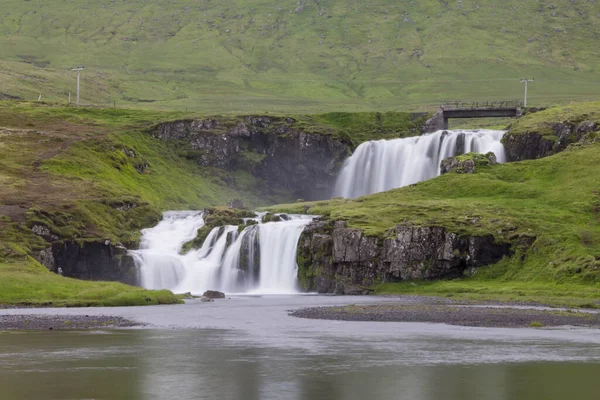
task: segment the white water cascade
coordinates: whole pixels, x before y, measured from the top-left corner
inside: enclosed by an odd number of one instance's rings
[[[440,131],[427,135],[389,140],[370,141],[359,145],[353,155],[347,159],[337,180],[334,191],[334,197],[340,196],[348,198],[352,198],[393,189],[436,177],[440,174],[440,162],[446,158],[470,152],[483,153],[494,152],[499,163],[505,162],[506,158],[503,144],[500,142],[505,132],[490,130],[454,130],[452,131]]]
[[[178,293],[187,292],[200,294],[207,290],[217,290],[229,293],[244,293],[285,294],[297,292],[297,269],[296,258],[298,241],[304,227],[312,220],[312,216],[300,215],[290,215],[284,216],[287,220],[249,225],[239,234],[237,226],[216,227],[210,232],[200,249],[190,251],[186,254],[180,254],[183,245],[194,238],[198,229],[204,225],[201,214],[196,212],[166,212],[163,220],[156,227],[142,230],[143,237],[140,250],[131,251],[140,274],[140,281],[142,286],[149,289],[168,289]],[[260,215],[253,221],[260,222]]]

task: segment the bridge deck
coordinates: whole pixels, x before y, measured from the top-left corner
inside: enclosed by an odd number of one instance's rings
[[[516,117],[520,115],[520,109],[516,107],[509,108],[491,108],[483,109],[485,108],[469,109],[461,109],[443,110],[443,115],[444,119],[455,118],[480,118],[503,117]]]
[[[449,119],[454,118],[494,118],[517,117],[521,116],[521,101],[501,101],[491,102],[446,102],[441,104],[439,110],[433,118],[428,121],[426,130],[430,132],[441,129],[449,129]]]

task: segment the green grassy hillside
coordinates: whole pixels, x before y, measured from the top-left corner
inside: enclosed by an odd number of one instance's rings
[[[224,205],[232,198],[241,199],[249,207],[293,200],[291,194],[284,191],[263,192],[253,176],[242,169],[227,171],[201,167],[175,143],[168,143],[154,138],[146,131],[161,122],[197,117],[194,113],[73,107],[65,107],[40,103],[5,101],[0,104],[0,303],[45,303],[79,305],[151,304],[177,300],[164,292],[147,292],[112,283],[79,282],[53,275],[31,258],[50,245],[47,241],[32,232],[33,224],[41,224],[60,240],[83,242],[110,241],[134,247],[140,239],[140,229],[156,224],[162,211],[177,209],[202,209],[209,206]],[[407,113],[329,113],[325,114],[297,116],[297,128],[316,134],[342,137],[355,145],[367,139],[414,134],[419,124]],[[224,127],[236,126],[243,117],[231,116],[212,116]]]
[[[178,156],[173,149],[143,133],[143,129],[158,120],[174,118],[177,114],[95,109],[52,108],[39,103],[0,103],[0,254],[0,303],[67,305],[140,305],[178,302],[177,298],[167,291],[147,291],[112,282],[85,282],[61,277],[48,271],[31,257],[50,245],[31,231],[32,224],[41,223],[59,238],[80,242],[104,240],[133,244],[139,240],[139,230],[158,221],[161,211],[173,208],[200,208],[205,205],[218,204],[237,194],[233,189],[221,186],[194,163]]]
[[[526,251],[518,250],[514,256],[503,260],[494,266],[480,269],[473,277],[451,281],[381,285],[380,293],[407,293],[465,295],[469,297],[520,300],[531,300],[556,303],[583,304],[600,299],[600,143],[568,147],[566,151],[543,159],[489,166],[478,167],[475,174],[448,173],[437,178],[406,187],[353,200],[337,199],[313,203],[303,203],[271,207],[271,211],[294,212],[316,214],[334,220],[346,220],[351,227],[362,228],[367,235],[382,235],[397,224],[406,223],[422,226],[443,226],[456,233],[467,235],[493,235],[498,241],[519,242],[529,238],[534,239],[533,245]],[[598,102],[549,109],[541,113],[529,115],[520,120],[515,129],[544,132],[552,123],[566,121],[600,121]]]
[[[530,105],[541,105],[576,99],[597,99],[600,95],[600,52],[600,15],[595,1],[554,0],[546,2],[514,0],[503,1],[413,0],[298,0],[219,1],[175,0],[3,0],[0,12],[0,97],[4,94],[35,100],[41,92],[45,99],[65,101],[75,87],[75,75],[68,69],[83,64],[82,98],[85,103],[128,105],[144,107],[238,113],[276,112],[287,113],[350,110],[386,110],[427,107],[445,99],[520,99],[523,89],[517,78],[536,77],[530,91]]]

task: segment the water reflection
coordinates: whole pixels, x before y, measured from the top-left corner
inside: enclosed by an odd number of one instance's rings
[[[317,351],[312,352],[300,347],[269,347],[246,344],[238,331],[202,330],[132,330],[104,332],[52,332],[0,333],[0,397],[4,400],[39,399],[222,399],[260,399],[327,400],[347,399],[476,400],[597,399],[595,378],[600,375],[600,367],[597,346],[591,344],[530,342],[516,348],[514,343],[423,338],[419,339],[374,344],[323,338]],[[522,362],[492,362],[492,355],[482,363],[473,362],[487,351],[491,355],[514,352],[522,354]],[[538,359],[532,352],[553,352],[573,362],[524,361]]]

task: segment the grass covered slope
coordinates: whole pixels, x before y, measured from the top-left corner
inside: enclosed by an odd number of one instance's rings
[[[479,269],[473,277],[453,281],[391,284],[382,285],[378,290],[382,293],[422,293],[460,295],[477,298],[489,298],[583,304],[587,298],[597,301],[600,297],[600,143],[571,149],[544,159],[489,166],[479,166],[474,174],[449,173],[426,182],[353,200],[336,199],[328,201],[271,207],[270,209],[285,212],[303,212],[309,207],[308,213],[324,215],[331,220],[347,220],[349,226],[363,229],[368,235],[384,235],[387,230],[402,222],[422,226],[443,226],[456,233],[480,235],[493,234],[497,240],[514,242],[534,240],[533,245],[526,251],[521,251],[491,267]]]
[[[585,121],[593,122],[600,126],[600,102],[588,102],[586,103],[578,103],[557,107],[552,107],[535,113],[527,114],[526,118],[517,119],[514,123],[511,124],[510,131],[512,135],[520,135],[529,132],[536,132],[545,137],[552,137],[554,133],[553,125],[568,123],[576,125]]]
[[[530,92],[532,106],[579,98],[598,98],[600,91],[597,66],[600,62],[597,5],[592,1],[556,0],[550,3],[516,0],[496,1],[380,0],[262,1],[130,0],[56,0],[38,1],[4,0],[0,16],[0,92],[35,100],[41,92],[46,99],[65,101],[74,88],[75,78],[69,68],[80,65],[87,67],[82,74],[82,101],[98,104],[126,103],[149,107],[237,113],[259,112],[312,113],[333,110],[381,110],[432,104],[444,99],[503,100],[520,97],[523,89],[517,78],[535,76]]]
[[[57,305],[130,305],[172,303],[179,300],[168,291],[147,291],[117,283],[79,281],[61,277],[50,272],[31,257],[50,245],[46,239],[75,241],[79,243],[108,240],[132,245],[138,242],[140,229],[155,224],[165,209],[197,208],[223,203],[238,194],[234,189],[223,186],[195,163],[179,156],[174,149],[144,133],[144,129],[159,120],[174,118],[173,114],[137,111],[90,109],[56,108],[38,104],[6,103],[0,107],[0,263],[0,303],[50,304]],[[36,225],[45,226],[49,231],[41,236],[33,233],[31,228]]]
[[[9,262],[0,262],[0,304],[7,304],[33,306],[58,306],[77,307],[100,306],[127,306],[171,304],[180,302],[179,298],[166,290],[152,291],[115,282],[93,282],[67,278],[52,273],[38,263],[33,260],[18,262],[13,260]]]

